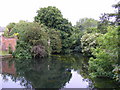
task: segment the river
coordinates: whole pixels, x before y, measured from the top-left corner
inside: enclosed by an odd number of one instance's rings
[[[100,78],[90,79],[88,69],[88,59],[79,54],[76,54],[72,55],[52,55],[51,57],[42,59],[38,59],[24,60],[25,59],[20,60],[16,59],[6,60],[2,60],[2,72],[0,75],[0,84],[1,82],[0,88],[57,88],[61,89],[68,88],[85,88],[89,89],[98,88],[114,88],[119,89],[120,87],[120,85],[108,78]]]

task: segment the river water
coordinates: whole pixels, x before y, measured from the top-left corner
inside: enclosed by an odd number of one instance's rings
[[[0,75],[0,88],[57,88],[61,89],[68,88],[85,88],[89,89],[98,88],[114,88],[119,89],[120,87],[120,85],[108,78],[101,78],[89,79],[88,66],[88,59],[79,54],[75,54],[73,55],[52,55],[51,57],[42,59],[22,60],[13,59],[9,60],[2,60],[2,72]]]

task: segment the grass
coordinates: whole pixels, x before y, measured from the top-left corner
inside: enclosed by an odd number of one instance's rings
[[[0,55],[5,55],[9,54],[8,51],[0,51]]]

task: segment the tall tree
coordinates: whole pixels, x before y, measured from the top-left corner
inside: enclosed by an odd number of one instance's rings
[[[118,2],[118,3],[113,5],[114,8],[118,10],[114,13],[107,13],[101,14],[100,21],[98,24],[98,29],[99,29],[101,33],[106,33],[107,31],[107,27],[111,25],[120,25],[120,2]]]
[[[50,6],[49,6],[45,8],[40,8],[37,12],[37,16],[35,16],[34,21],[40,23],[40,24],[44,24],[46,26],[50,28],[53,28],[59,31],[60,31],[62,42],[62,50],[65,51],[64,49],[69,48],[69,37],[70,37],[72,33],[70,32],[73,30],[72,25],[67,19],[63,18],[63,15],[62,15],[60,10],[58,8]]]
[[[12,32],[12,28],[15,28],[13,27],[17,24],[13,22],[11,23],[9,23],[6,27],[4,34],[4,36],[9,37],[13,37],[9,34]]]
[[[98,27],[96,27],[100,30],[101,34],[102,32],[103,34],[107,32],[107,27],[112,24],[114,25],[114,23],[112,22],[110,22],[110,18],[108,13],[103,13],[105,14],[101,14],[99,24],[98,22]]]
[[[91,18],[84,18],[80,19],[77,23],[76,21],[76,26],[80,28],[80,30],[86,30],[88,28],[98,27],[97,26],[98,21]]]
[[[48,43],[49,39],[48,33],[46,32],[46,28],[44,26],[37,23],[29,22],[20,22],[16,24],[12,30],[11,35],[15,33],[19,33],[18,36],[17,44],[16,49],[14,53],[15,57],[18,58],[33,58],[31,57],[39,58],[49,55],[50,55],[51,51],[50,46]]]
[[[52,28],[60,30],[65,32],[70,33],[70,30],[73,28],[71,27],[72,25],[67,19],[63,18],[63,15],[62,15],[60,10],[58,8],[50,6],[49,6],[45,8],[40,8],[37,12],[37,16],[35,16],[34,21],[40,23],[41,23],[49,27],[50,28]]]
[[[115,23],[118,25],[120,25],[120,0],[118,3],[113,5],[114,8],[117,9],[116,13],[110,13],[109,16],[111,17],[115,17],[116,19],[115,18]]]
[[[7,27],[10,33],[11,29],[15,26],[15,23],[9,23],[7,26]]]
[[[55,27],[53,28],[55,28],[57,23],[58,23],[58,20],[62,18],[63,17],[60,11],[59,9],[58,11],[58,8],[50,6],[44,8],[40,8],[37,12],[37,17],[36,15],[34,19],[35,21],[36,22],[41,23],[51,28]],[[61,22],[59,22],[59,23],[60,23]]]

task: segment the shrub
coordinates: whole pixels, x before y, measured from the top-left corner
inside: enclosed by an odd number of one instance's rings
[[[114,73],[114,74],[113,78],[117,81],[120,82],[120,65],[115,65],[115,66],[112,72]]]
[[[97,48],[96,48],[92,50],[93,54],[96,57],[94,58],[90,58],[89,62],[89,66],[90,76],[93,77],[100,77],[98,76],[107,77],[105,76],[109,77],[114,78],[112,77],[116,75],[117,74],[113,71],[116,71],[116,69],[114,69],[117,64],[119,64],[118,53],[119,47],[118,45],[119,41],[118,36],[118,32],[120,28],[118,27],[108,27],[107,29],[107,33],[97,38],[98,45]],[[117,79],[117,76],[116,77]]]
[[[39,45],[43,46],[47,55],[50,55],[51,51],[50,46],[48,43],[49,37],[47,31],[46,33],[47,29],[46,31],[47,27],[46,29],[44,26],[37,23],[23,22],[21,23],[16,24],[16,25],[13,29],[11,33],[19,33],[18,36],[18,40],[19,40],[17,44],[16,50],[15,57],[20,58],[30,58],[35,55],[31,55],[33,54],[42,55],[42,56],[38,56],[40,57],[44,56],[41,54],[39,53],[37,54],[37,51],[35,52],[36,48],[35,50],[36,45],[38,47]],[[33,53],[31,51],[32,47],[33,48],[35,53]]]
[[[49,40],[52,51],[52,53],[60,53],[61,51],[62,45],[60,36],[60,32],[54,29],[50,29],[49,32],[50,42]]]
[[[27,43],[23,41],[18,40],[17,43],[16,49],[14,53],[13,54],[15,58],[23,59],[27,59],[32,58],[31,49],[32,47]]]
[[[98,44],[97,43],[96,38],[100,36],[102,34],[98,33],[88,33],[90,34],[86,34],[82,36],[81,41],[81,46],[83,54],[90,56],[92,55],[92,49],[97,47]]]
[[[38,46],[34,46],[31,51],[32,52],[32,56],[35,58],[41,58],[46,56],[46,54],[45,47],[40,45],[36,45]]]

